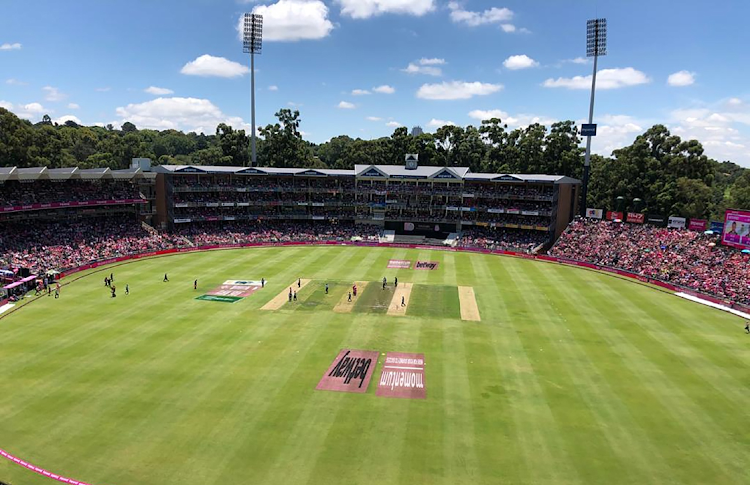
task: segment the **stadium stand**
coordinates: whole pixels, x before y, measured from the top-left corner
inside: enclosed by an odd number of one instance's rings
[[[590,263],[601,266],[619,269],[688,289],[746,305],[750,303],[750,256],[736,249],[720,245],[719,236],[681,229],[657,227],[648,225],[628,224],[588,219],[575,219],[550,251],[552,256]]]

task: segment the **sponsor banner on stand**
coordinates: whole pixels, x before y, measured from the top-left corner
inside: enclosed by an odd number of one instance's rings
[[[655,214],[649,214],[647,217],[647,222],[650,224],[660,226],[664,226],[666,222],[666,220],[664,216]]]
[[[710,226],[710,230],[717,234],[723,234],[724,224],[723,222],[719,221],[711,221]]]
[[[645,220],[645,218],[644,214],[640,213],[635,213],[629,212],[627,215],[627,222],[630,223],[643,224]]]
[[[367,351],[342,349],[326,371],[316,387],[316,390],[324,390],[344,392],[362,393],[366,392],[375,369],[379,353],[376,351]]]
[[[415,269],[420,270],[435,270],[439,267],[439,262],[433,261],[417,261],[415,267]]]
[[[750,249],[750,211],[736,210],[727,210],[725,214],[725,220],[722,241],[723,244],[740,249]]]
[[[586,211],[586,218],[602,219],[603,217],[603,210],[601,209],[587,208]]]
[[[411,399],[426,399],[426,388],[424,374],[424,354],[419,354],[392,352],[388,352],[383,367],[378,384],[376,395],[380,397],[387,397]]]
[[[389,260],[389,262],[387,266],[387,268],[392,269],[410,269],[411,265],[411,261],[409,260]]]
[[[689,230],[694,231],[702,232],[708,230],[708,221],[700,219],[693,219],[691,218],[689,222]]]
[[[501,208],[491,208],[486,210],[489,213],[501,214],[505,213],[505,209]]]
[[[608,211],[607,214],[607,220],[620,222],[622,221],[624,217],[624,213],[622,212]]]
[[[668,220],[668,227],[673,228],[677,228],[684,229],[686,226],[686,218],[680,217],[670,216]]]
[[[16,206],[10,206],[0,207],[0,212],[13,212],[34,210],[52,208],[79,207],[109,205],[134,204],[146,204],[148,201],[141,199],[119,199],[115,200],[100,200],[64,202],[54,203],[47,203],[43,204],[39,203]]]

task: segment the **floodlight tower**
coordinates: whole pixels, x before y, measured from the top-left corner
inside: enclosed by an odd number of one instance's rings
[[[256,148],[255,101],[254,58],[255,54],[261,54],[262,48],[262,31],[263,19],[262,15],[249,13],[245,13],[244,18],[243,52],[250,54],[251,62],[251,131],[251,166],[257,166]]]
[[[596,125],[593,124],[593,118],[596,82],[598,63],[598,57],[607,55],[607,20],[603,18],[587,20],[587,57],[594,57],[588,125],[584,125],[581,130],[581,134],[587,136],[584,170],[581,215],[585,217],[587,204],[587,195],[590,170],[590,157],[592,136],[596,136]]]

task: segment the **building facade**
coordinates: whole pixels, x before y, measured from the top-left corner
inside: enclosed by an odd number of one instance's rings
[[[581,181],[563,176],[471,173],[468,168],[423,166],[411,163],[406,166],[388,165],[358,165],[352,170],[164,165],[152,168],[156,174],[156,225],[166,231],[190,224],[229,221],[313,221],[350,222],[375,225],[399,233],[414,231],[439,234],[457,232],[473,227],[534,231],[547,234],[551,242],[563,231],[576,213]]]

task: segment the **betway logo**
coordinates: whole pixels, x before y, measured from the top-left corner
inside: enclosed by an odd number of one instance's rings
[[[365,358],[352,358],[348,357],[350,351],[348,351],[332,370],[328,373],[328,377],[343,378],[344,384],[349,384],[354,379],[360,379],[359,387],[361,388],[367,375],[373,359]]]
[[[435,270],[438,265],[438,263],[434,262],[426,262],[418,261],[415,268],[418,269]]]

